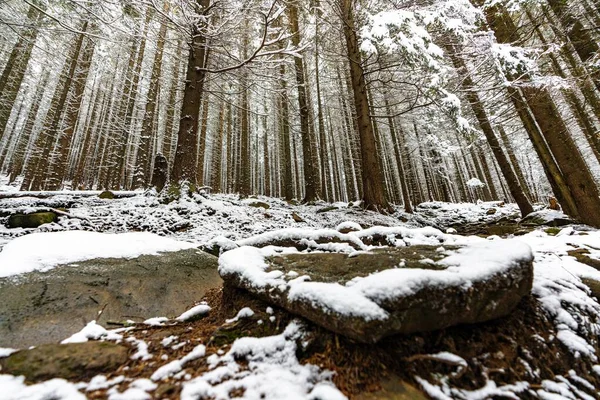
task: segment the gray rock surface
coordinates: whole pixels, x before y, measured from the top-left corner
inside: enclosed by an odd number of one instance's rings
[[[268,267],[264,272],[264,283],[257,284],[255,278],[257,271],[249,271],[242,268],[220,268],[220,272],[226,284],[247,290],[255,296],[307,319],[332,331],[365,343],[374,343],[386,336],[436,330],[460,324],[482,322],[508,315],[531,290],[533,279],[532,259],[507,261],[505,267],[485,274],[482,278],[463,281],[451,278],[442,285],[431,273],[445,273],[446,266],[438,262],[446,256],[434,246],[421,245],[395,248],[389,247],[350,256],[337,253],[300,253],[271,256],[264,259]],[[370,318],[368,314],[339,312],[335,304],[348,296],[357,296],[358,292],[343,289],[348,282],[392,268],[417,268],[428,272],[435,284],[428,283],[428,278],[416,285],[414,280],[408,284],[409,290],[403,290],[403,284],[399,283],[397,292],[384,299],[378,294],[366,296],[388,315],[384,318]],[[307,295],[298,297],[297,292],[291,294],[298,283],[291,282],[298,276],[310,276],[310,283],[319,283],[312,286]],[[329,289],[323,288],[322,284],[339,284]],[[446,250],[457,250],[447,245]],[[320,291],[316,295],[312,290]]]
[[[97,259],[59,267],[46,272],[34,272],[11,278],[0,278],[0,347],[19,348],[60,341],[79,331],[91,320],[98,320],[99,324],[106,326],[109,321],[133,320],[139,322],[158,316],[176,317],[188,309],[211,288],[219,287],[222,283],[217,271],[217,258],[195,248],[183,251],[163,253],[159,255],[147,255],[132,259]],[[98,316],[98,312],[103,309],[102,315]]]
[[[19,376],[23,375],[28,382],[37,382],[55,378],[72,379],[83,379],[90,378],[100,373],[112,371],[128,361],[128,349],[123,346],[108,342],[86,342],[61,345],[57,344],[49,344],[26,350],[19,351],[4,359],[0,359],[1,372]]]

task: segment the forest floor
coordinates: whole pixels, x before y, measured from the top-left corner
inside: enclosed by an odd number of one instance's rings
[[[13,197],[15,189],[0,181],[0,249],[22,236],[34,233],[79,230],[111,233],[150,232],[203,247],[212,242],[235,241],[293,226],[308,231],[358,223],[363,229],[375,226],[433,227],[449,237],[477,236],[489,241],[514,236],[530,246],[535,257],[532,295],[525,297],[511,315],[486,323],[458,326],[432,332],[389,337],[373,345],[362,344],[333,333],[255,298],[242,291],[228,287],[211,289],[198,303],[211,309],[203,318],[194,321],[156,320],[109,331],[91,321],[75,341],[94,339],[121,343],[129,348],[129,358],[106,374],[67,380],[59,379],[32,382],[0,372],[0,399],[75,399],[82,398],[137,399],[156,398],[333,399],[485,399],[489,398],[600,399],[600,344],[600,305],[596,297],[600,294],[600,230],[569,222],[566,216],[538,205],[536,217],[521,222],[516,205],[495,202],[474,204],[423,203],[410,216],[399,209],[392,216],[362,211],[356,203],[298,205],[262,196],[240,200],[236,195],[206,194],[163,205],[158,197],[140,192],[131,197],[101,200],[96,193],[63,192],[47,197]],[[3,225],[10,214],[59,209],[59,221],[34,228],[9,229]],[[9,356],[13,349],[0,349],[0,357]]]

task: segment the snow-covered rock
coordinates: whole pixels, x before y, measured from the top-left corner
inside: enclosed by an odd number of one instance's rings
[[[445,247],[426,245],[393,247],[359,252],[349,255],[341,253],[300,253],[295,248],[257,247],[243,246],[225,253],[219,258],[219,272],[225,281],[235,286],[245,289],[264,300],[310,320],[330,330],[363,342],[375,342],[384,337],[394,334],[435,330],[463,323],[474,323],[494,319],[508,314],[531,289],[533,277],[532,256],[530,247],[518,240],[483,241],[462,247],[450,244]],[[413,238],[424,233],[419,230],[411,235],[405,232],[405,236]],[[440,240],[450,239],[438,231]]]

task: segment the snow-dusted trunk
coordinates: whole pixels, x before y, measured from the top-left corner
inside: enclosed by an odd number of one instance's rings
[[[19,137],[13,154],[10,160],[8,169],[9,175],[9,182],[11,183],[15,181],[17,177],[21,174],[27,155],[26,153],[31,139],[33,135],[35,121],[42,102],[42,100],[50,75],[49,71],[44,71],[40,83],[37,87],[33,99],[33,103],[28,113],[27,120]]]
[[[0,141],[1,141],[24,78],[25,74],[37,36],[38,31],[36,27],[41,19],[41,13],[38,8],[31,5],[27,15],[27,20],[30,21],[30,27],[25,28],[23,32],[19,32],[19,38],[13,47],[6,64],[0,76]]]
[[[572,13],[568,3],[564,0],[547,0],[548,4],[554,13],[558,18],[563,28],[563,31],[573,46],[576,52],[584,63],[591,61],[596,55],[600,53],[600,47],[592,35],[592,30],[583,24],[581,18],[578,18]],[[600,90],[600,69],[591,65],[588,72],[598,90]]]
[[[290,142],[289,112],[286,77],[285,76],[285,65],[282,63],[279,68],[280,80],[279,79],[280,91],[278,105],[280,111],[279,115],[280,141],[281,145],[280,152],[280,158],[283,170],[283,175],[281,178],[281,184],[283,187],[283,195],[286,200],[292,200],[294,196],[291,153]]]
[[[355,5],[353,0],[341,0],[341,5],[343,30],[347,49],[355,108],[357,115],[362,171],[362,185],[363,189],[362,198],[364,208],[382,212],[392,212],[392,208],[386,199],[383,182],[383,173],[377,151],[376,140],[369,111],[369,105],[366,88],[366,84],[354,18],[354,11]]]
[[[153,63],[150,79],[141,131],[136,160],[133,184],[134,189],[146,187],[150,184],[152,173],[152,162],[153,156],[151,153],[152,143],[156,135],[155,117],[159,92],[159,85],[161,77],[165,42],[167,31],[167,26],[166,21],[163,21],[160,26]],[[168,12],[168,2],[165,2],[165,13]]]
[[[597,136],[595,127],[590,115],[587,111],[585,105],[571,87],[566,87],[561,90],[579,127],[584,134],[597,161],[600,162],[600,140]],[[548,50],[547,55],[551,62],[552,68],[556,75],[566,80],[569,79],[562,66],[557,56],[552,52]],[[534,30],[541,43],[548,49],[551,47],[544,35],[540,27],[535,23],[535,19],[531,12],[527,10],[526,13],[530,23],[534,26]]]
[[[313,153],[309,128],[309,112],[307,98],[307,87],[304,70],[304,58],[294,57],[295,76],[298,94],[298,104],[300,116],[300,132],[303,154],[304,176],[304,195],[303,202],[310,202],[316,200],[320,197],[320,182],[317,176],[317,172],[316,157]],[[291,33],[291,41],[295,47],[300,47],[300,39],[298,9],[296,2],[293,1],[288,4],[288,16]]]
[[[511,194],[517,203],[523,217],[532,212],[533,208],[509,162],[494,132],[489,118],[479,95],[475,90],[475,85],[467,68],[466,64],[460,55],[460,49],[456,46],[453,48],[449,49],[448,53],[456,69],[463,78],[460,81],[466,97],[469,102],[477,120],[480,128],[483,132],[497,161],[503,176],[509,188]]]
[[[559,49],[562,57],[567,64],[572,75],[577,78],[576,83],[585,97],[586,103],[590,106],[598,120],[600,120],[600,94],[591,78],[586,67],[578,56],[572,43],[566,41]],[[564,37],[562,31],[555,22],[555,17],[543,7],[543,12],[550,28],[556,37]]]
[[[530,201],[534,201],[533,197],[526,180],[522,169],[517,159],[516,155],[514,151],[513,146],[508,137],[505,130],[502,126],[498,126],[497,130],[503,143],[509,158],[512,167],[518,180],[520,186],[523,190],[525,195]],[[509,187],[510,190],[510,184]]]
[[[200,129],[200,134],[198,144],[197,177],[199,184],[204,185],[204,167],[205,161],[206,141],[208,125],[208,120],[210,100],[207,95],[202,103],[202,113]]]
[[[171,164],[172,156],[171,158],[174,140],[174,129],[176,126],[175,119],[178,95],[178,91],[181,85],[180,77],[181,63],[179,60],[175,60],[173,68],[173,76],[170,85],[166,117],[166,124],[162,147],[163,154]],[[176,55],[181,55],[182,41],[179,39],[176,49]]]
[[[545,88],[534,85],[521,85],[520,89],[524,101],[531,111],[533,117],[545,140],[564,177],[562,178],[567,187],[560,185],[555,193],[560,202],[566,199],[569,203],[562,204],[565,211],[585,223],[595,226],[600,226],[600,215],[597,211],[600,207],[600,193],[593,177],[558,110],[548,90]],[[485,8],[485,13],[488,23],[493,30],[499,43],[510,43],[518,34],[516,27],[507,12],[498,6]],[[552,174],[552,179],[556,181],[562,176]],[[542,146],[537,137],[534,146]],[[518,89],[513,87],[512,90],[514,95]],[[520,112],[521,116],[527,110],[522,109]],[[512,76],[506,76],[510,80],[514,80]],[[573,201],[571,205],[569,195]],[[547,160],[542,160],[543,164]],[[563,178],[568,176],[568,180]]]
[[[85,36],[84,33],[79,33],[69,52],[68,56],[60,75],[60,79],[51,102],[50,109],[45,119],[44,126],[37,138],[34,149],[35,153],[27,168],[24,180],[20,190],[40,190],[44,184],[47,174],[50,155],[59,134],[59,126],[63,116],[69,93],[71,90],[74,76]],[[80,31],[84,32],[87,28],[88,23],[85,21]]]
[[[170,181],[177,184],[185,180],[194,186],[197,182],[196,172],[197,160],[197,153],[196,149],[199,124],[200,104],[203,96],[208,52],[207,41],[203,28],[194,24],[192,28],[192,37],[189,46],[188,64],[186,71],[185,86],[181,111],[181,118],[177,138],[177,143],[174,161],[170,177]],[[207,13],[211,4],[210,0],[196,0],[204,19],[208,18]]]
[[[64,127],[59,134],[58,144],[55,150],[58,154],[56,158],[52,163],[48,172],[48,181],[46,188],[50,190],[57,190],[61,188],[63,181],[66,177],[68,161],[74,134],[76,129],[82,105],[85,90],[95,48],[95,42],[87,37],[81,51],[82,55],[77,65],[77,70],[71,81],[73,86],[70,100],[66,106],[65,118],[62,123]]]

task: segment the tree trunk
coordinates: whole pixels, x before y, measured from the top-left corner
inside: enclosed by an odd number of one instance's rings
[[[22,83],[38,33],[37,27],[41,18],[41,14],[36,7],[30,6],[27,16],[30,26],[20,33],[19,37],[10,54],[7,62],[0,76],[0,141],[1,141]]]
[[[547,89],[538,87],[534,85],[522,85],[521,89],[523,96],[535,119],[553,156],[565,177],[570,178],[565,181],[574,202],[575,215],[571,215],[578,218],[583,222],[596,227],[600,226],[600,215],[597,211],[600,207],[600,194],[591,172],[580,153]],[[485,13],[488,22],[494,31],[497,39],[501,43],[510,43],[517,31],[509,15],[498,6],[486,8]],[[563,209],[568,208],[563,205]]]
[[[311,202],[317,200],[320,196],[319,180],[316,174],[317,167],[315,162],[315,158],[312,152],[311,141],[309,127],[309,112],[307,98],[307,94],[304,70],[304,62],[302,58],[298,57],[294,57],[295,75],[298,94],[298,101],[300,116],[300,131],[303,154],[304,178],[304,189],[305,193],[303,202]],[[298,16],[298,8],[294,0],[288,4],[288,15],[290,26],[292,43],[295,47],[299,47],[300,43],[300,36]]]
[[[564,0],[548,0],[547,3],[558,18],[563,27],[563,31],[574,47],[576,52],[584,63],[592,60],[596,54],[600,53],[600,47],[591,34],[592,30],[585,27],[579,18],[577,18],[570,12],[568,2]],[[597,88],[600,92],[600,69],[596,68],[592,68],[589,72],[591,77]]]
[[[141,131],[138,146],[133,183],[133,189],[143,188],[148,187],[151,181],[153,156],[151,153],[151,146],[155,133],[155,116],[159,91],[159,81],[161,77],[164,48],[167,31],[167,24],[164,20],[160,26],[150,79]],[[165,12],[168,12],[168,2],[164,3]]]
[[[59,190],[66,175],[69,153],[70,155],[72,141],[78,121],[82,104],[85,89],[95,48],[95,42],[87,37],[82,52],[81,58],[78,62],[77,71],[73,77],[72,81],[73,89],[71,97],[67,107],[65,118],[63,122],[64,126],[59,136],[57,149],[58,155],[57,159],[53,161],[49,171],[49,181],[47,187],[50,190]]]
[[[202,115],[200,133],[198,147],[198,154],[197,177],[198,181],[202,186],[204,183],[204,165],[205,161],[206,141],[208,125],[208,118],[210,99],[207,95],[202,104]]]
[[[194,25],[192,29],[192,40],[190,44],[184,92],[181,113],[181,119],[177,137],[177,145],[170,180],[175,183],[186,181],[195,186],[197,182],[196,172],[197,160],[196,148],[199,124],[200,103],[203,95],[203,88],[205,80],[208,50],[206,37],[201,27]],[[202,13],[207,12],[210,5],[210,0],[196,0],[197,5],[201,8]],[[207,15],[203,15],[204,20],[209,17]]]
[[[351,75],[355,109],[356,109],[361,152],[362,178],[363,194],[362,199],[364,208],[381,212],[393,212],[393,209],[387,201],[383,185],[383,175],[377,152],[376,140],[373,132],[366,89],[366,85],[357,35],[355,29],[353,12],[354,0],[341,0],[344,36],[345,38]]]

